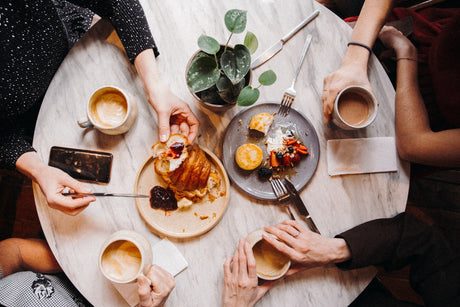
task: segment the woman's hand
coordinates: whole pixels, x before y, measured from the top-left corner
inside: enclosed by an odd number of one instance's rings
[[[142,307],[155,307],[164,306],[165,303],[169,295],[174,288],[175,284],[174,277],[166,271],[160,267],[156,265],[152,265],[149,270],[147,274],[147,278],[142,276],[138,276],[138,292],[140,301],[139,306]],[[148,278],[151,282],[151,286],[147,279]]]
[[[72,191],[79,193],[90,193],[91,189],[89,186],[76,180],[60,169],[48,166],[40,160],[36,152],[29,152],[22,155],[17,161],[16,166],[19,171],[38,183],[45,196],[49,206],[70,215],[75,215],[79,213],[87,207],[89,203],[95,201],[95,196],[89,196],[74,198],[62,195],[64,189],[68,188]]]
[[[294,261],[303,265],[308,268],[323,266],[330,263],[338,263],[349,259],[351,255],[346,243],[343,239],[333,238],[326,238],[309,230],[298,222],[293,220],[288,220],[274,226],[264,227],[265,231],[277,237],[275,239],[271,236],[263,235],[264,239],[278,250],[288,256]]]
[[[224,279],[223,302],[223,307],[241,307],[254,306],[257,301],[275,284],[275,281],[268,281],[258,287],[258,278],[256,272],[256,262],[251,248],[248,242],[242,239],[241,238],[238,248],[232,257],[228,257],[223,265],[224,269]]]

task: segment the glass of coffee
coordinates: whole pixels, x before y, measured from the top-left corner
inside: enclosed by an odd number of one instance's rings
[[[152,262],[153,258],[151,245],[145,237],[136,232],[128,230],[120,230],[111,235],[104,243],[101,249],[99,259],[99,267],[104,276],[109,280],[116,283],[123,284],[135,282],[140,275],[146,274]]]
[[[335,101],[332,116],[332,122],[339,127],[346,130],[352,130],[364,128],[370,125],[375,119],[377,115],[378,103],[372,92],[361,86],[348,86],[339,92]]]
[[[246,241],[251,245],[256,262],[256,272],[258,277],[265,280],[274,280],[283,276],[288,270],[291,264],[290,258],[277,250],[265,240],[263,239],[262,234],[271,235],[267,233],[262,229],[260,229],[250,233],[246,238]]]

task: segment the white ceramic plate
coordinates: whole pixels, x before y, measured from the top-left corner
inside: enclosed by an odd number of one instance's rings
[[[261,147],[264,153],[264,161],[269,158],[266,150],[265,141],[267,137],[255,138],[249,134],[249,124],[252,117],[257,114],[262,112],[271,113],[278,111],[279,107],[279,103],[263,103],[244,110],[239,113],[232,119],[225,132],[223,143],[223,162],[231,180],[235,184],[243,191],[256,198],[263,200],[276,200],[274,193],[268,180],[259,178],[257,173],[257,169],[253,171],[245,171],[238,167],[234,156],[237,148],[241,145],[247,143],[253,143]],[[277,125],[286,125],[291,124],[295,126],[297,135],[308,149],[309,154],[301,159],[300,163],[296,165],[294,169],[289,171],[282,175],[287,177],[291,180],[298,191],[304,188],[313,176],[316,170],[319,160],[320,150],[318,137],[316,131],[311,123],[305,116],[294,109],[292,109],[287,117],[275,116],[275,120],[272,126]],[[270,129],[268,136],[272,130]]]
[[[208,149],[202,148],[205,152],[212,165],[213,170],[217,171],[221,181],[221,186],[225,194],[212,202],[208,200],[207,196],[187,209],[179,209],[172,211],[167,211],[160,209],[152,209],[148,198],[137,198],[136,203],[141,216],[150,227],[152,231],[160,235],[176,238],[188,238],[198,236],[205,233],[214,227],[222,217],[228,204],[229,194],[229,180],[226,172],[220,160]],[[142,194],[150,194],[150,190],[157,185],[164,187],[168,186],[159,175],[155,171],[153,158],[149,157],[145,162],[138,173],[135,186],[135,193]]]

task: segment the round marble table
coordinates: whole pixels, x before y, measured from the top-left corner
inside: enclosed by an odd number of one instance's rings
[[[201,123],[198,143],[212,150],[217,156],[222,157],[222,138],[226,127],[232,118],[242,108],[236,107],[220,115],[203,108],[189,94],[185,81],[185,67],[191,55],[198,49],[196,39],[204,33],[225,42],[229,34],[224,25],[223,16],[228,9],[236,8],[248,10],[248,29],[259,37],[259,47],[256,56],[277,41],[316,9],[320,10],[320,16],[288,41],[281,52],[254,72],[255,78],[268,68],[277,72],[278,80],[274,85],[262,88],[258,103],[281,99],[283,92],[290,84],[306,35],[311,32],[313,40],[296,84],[297,97],[293,107],[309,118],[318,133],[321,153],[317,170],[310,183],[301,191],[301,196],[309,205],[309,210],[322,234],[329,237],[368,220],[392,216],[404,210],[409,186],[409,164],[398,160],[398,172],[330,177],[327,172],[326,145],[329,139],[387,136],[394,136],[394,89],[378,61],[373,55],[369,65],[370,80],[380,103],[380,113],[372,126],[359,132],[345,132],[323,122],[320,96],[324,77],[339,66],[352,30],[333,13],[313,1],[252,0],[218,1],[162,1],[142,0],[142,4],[161,54],[158,58],[159,69],[165,81],[178,96],[189,102]],[[50,147],[54,145],[108,151],[114,154],[111,182],[106,185],[93,185],[93,190],[103,192],[133,192],[137,173],[150,154],[150,147],[158,140],[156,114],[147,102],[140,79],[120,47],[110,25],[100,21],[76,44],[62,64],[47,92],[39,115],[34,138],[34,145],[43,161],[48,161]],[[97,254],[102,243],[112,233],[121,229],[137,230],[152,242],[161,240],[150,231],[139,214],[134,199],[118,198],[99,198],[75,218],[49,208],[38,186],[34,186],[36,205],[44,232],[52,250],[68,277],[88,300],[96,306],[125,306],[126,302],[97,269]],[[286,212],[273,204],[253,199],[232,185],[229,204],[221,221],[210,232],[193,239],[173,241],[189,263],[189,267],[176,277],[176,287],[168,299],[167,306],[220,306],[223,284],[223,264],[225,257],[233,253],[240,238],[265,225],[275,224],[288,218]],[[262,298],[258,306],[346,306],[363,290],[376,273],[375,267],[343,272],[333,266],[305,271],[282,281]],[[88,98],[93,90],[104,84],[117,85],[132,93],[139,102],[139,117],[129,133],[119,136],[104,135],[94,130],[84,130],[78,127],[77,120],[84,115]],[[232,42],[242,42],[244,35],[233,36]]]

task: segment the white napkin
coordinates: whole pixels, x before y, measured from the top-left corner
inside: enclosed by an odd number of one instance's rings
[[[176,246],[166,239],[163,239],[152,246],[153,256],[153,263],[159,266],[174,276],[178,275],[181,272],[189,266],[187,262]],[[135,283],[126,284],[122,284],[112,283],[121,295],[127,302],[131,306],[135,306],[139,303],[139,299],[137,291],[138,289],[136,281]]]
[[[327,154],[328,172],[330,176],[346,174],[353,174],[397,171],[397,151],[394,137],[375,137],[373,138],[341,139],[327,141]]]

